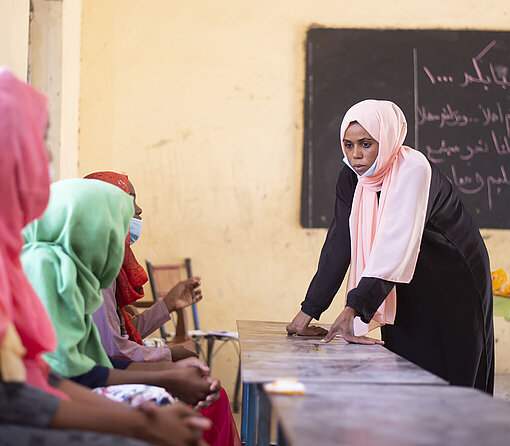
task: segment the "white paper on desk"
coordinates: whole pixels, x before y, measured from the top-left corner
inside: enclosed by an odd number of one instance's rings
[[[233,331],[207,331],[208,334],[219,336],[223,336],[233,338],[238,339],[238,333]]]
[[[202,337],[208,335],[216,336],[221,337],[226,337],[236,339],[238,339],[238,333],[233,331],[213,331],[193,330],[189,330],[189,335],[193,337],[194,336]]]

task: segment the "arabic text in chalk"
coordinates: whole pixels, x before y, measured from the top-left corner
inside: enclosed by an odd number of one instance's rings
[[[505,167],[502,165],[499,166],[499,171],[497,174],[484,176],[477,171],[472,175],[459,175],[454,165],[451,165],[451,179],[453,183],[459,190],[461,192],[468,195],[473,195],[482,192],[485,187],[486,189],[489,212],[493,210],[495,196],[500,195],[505,190],[510,190],[510,179],[507,174]]]
[[[441,110],[433,109],[425,105],[420,105],[417,109],[418,125],[422,126],[428,123],[437,124],[439,129],[450,127],[457,127],[461,128],[470,125],[477,125],[483,127],[498,125],[504,125],[506,136],[510,137],[510,106],[504,107],[501,102],[497,102],[493,105],[478,104],[477,110],[472,113],[462,111],[456,108],[449,103],[441,106]]]
[[[475,155],[493,152],[501,156],[510,155],[510,138],[506,135],[500,135],[493,129],[488,138],[481,137],[476,143],[470,144],[463,144],[461,145],[450,142],[446,139],[442,139],[439,146],[425,145],[425,152],[428,159],[435,164],[442,163],[449,159],[457,158],[463,161],[470,161]]]
[[[446,84],[463,88],[475,85],[481,86],[486,92],[493,86],[506,90],[510,85],[510,74],[508,66],[492,58],[491,50],[497,45],[497,41],[493,40],[486,45],[480,52],[471,58],[471,66],[469,70],[465,70],[462,75],[456,75],[452,73],[433,73],[432,69],[427,65],[423,65],[422,68],[431,84],[436,86]]]

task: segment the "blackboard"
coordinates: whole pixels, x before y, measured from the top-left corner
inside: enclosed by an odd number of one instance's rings
[[[405,144],[418,149],[449,178],[480,228],[510,228],[510,32],[421,30],[375,30],[312,28],[307,31],[306,52],[306,75],[301,223],[303,227],[328,227],[334,214],[335,186],[339,171],[343,166],[338,131],[343,116],[350,106],[366,98],[391,100],[401,107],[408,121],[408,134]]]

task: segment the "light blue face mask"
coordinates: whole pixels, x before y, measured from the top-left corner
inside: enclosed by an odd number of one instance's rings
[[[130,245],[134,244],[138,239],[140,237],[142,226],[142,220],[133,217],[130,224]]]
[[[343,162],[355,172],[358,177],[366,177],[371,175],[375,172],[377,165],[378,157],[377,157],[372,165],[364,174],[360,176],[352,166],[346,156],[344,156],[343,161]]]

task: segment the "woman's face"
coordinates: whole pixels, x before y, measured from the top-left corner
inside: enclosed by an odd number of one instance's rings
[[[347,129],[342,142],[345,154],[347,157],[349,162],[356,172],[361,176],[372,166],[378,156],[379,146],[378,142],[372,138],[370,134],[357,122],[352,122]]]
[[[130,181],[129,180],[130,194],[134,200],[134,204],[135,212],[133,217],[137,219],[141,220],[142,208],[137,204],[136,199],[136,193],[134,187]]]

